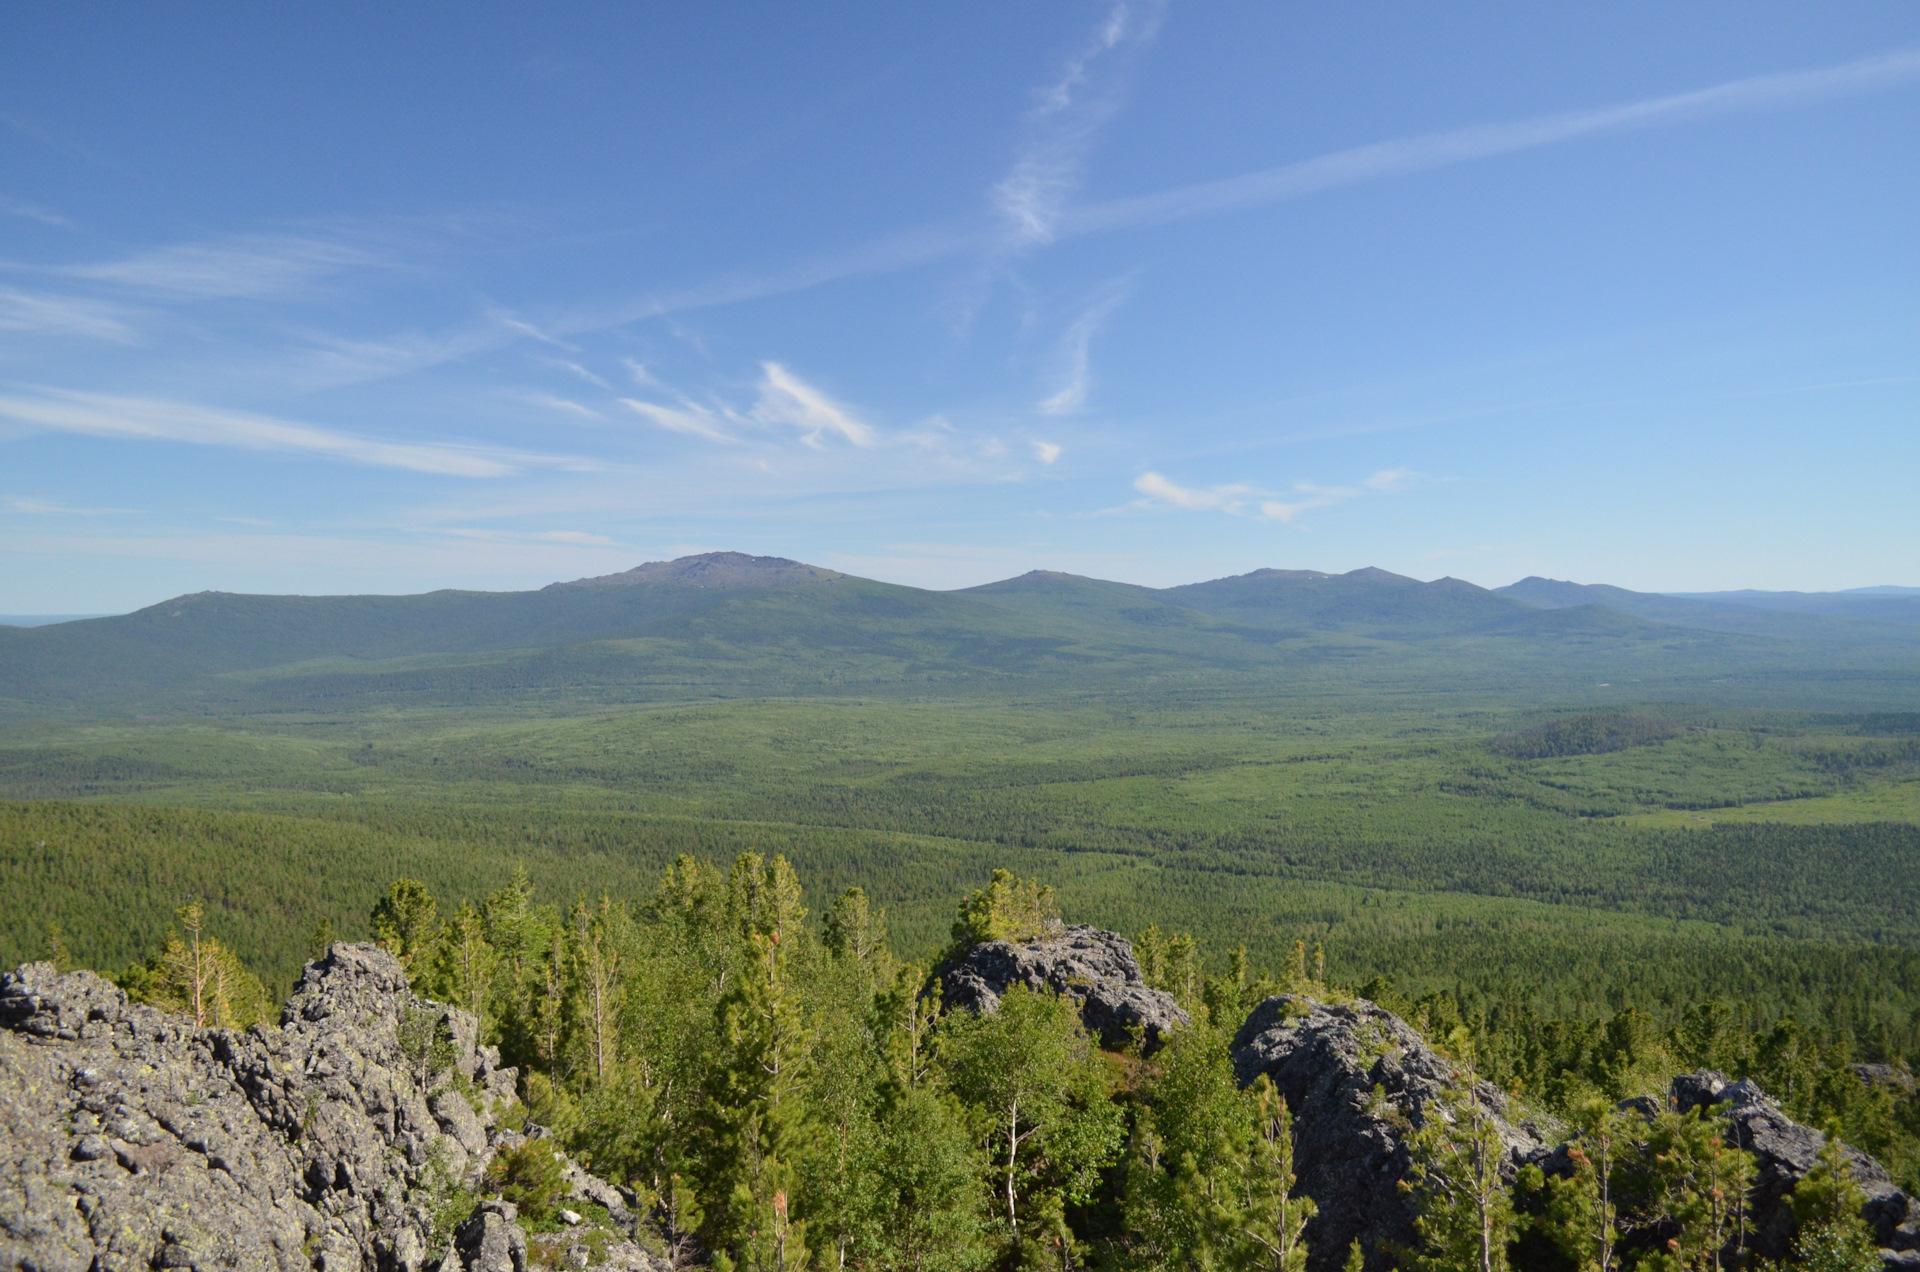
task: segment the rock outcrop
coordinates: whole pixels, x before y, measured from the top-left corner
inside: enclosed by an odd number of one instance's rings
[[[1170,1028],[1189,1023],[1188,1015],[1169,994],[1146,985],[1129,941],[1121,935],[1075,924],[1033,942],[994,941],[978,944],[938,970],[947,1006],[986,1013],[997,1010],[1000,999],[1014,984],[1057,993],[1078,1003],[1083,1024],[1108,1047],[1120,1048],[1137,1033],[1151,1049]]]
[[[458,1183],[476,1184],[502,1132],[495,1116],[513,1102],[516,1073],[477,1040],[472,1016],[413,996],[399,962],[377,947],[342,943],[308,965],[276,1028],[210,1029],[129,1001],[120,989],[90,972],[57,973],[51,963],[29,964],[0,977],[0,1265],[50,1272],[160,1268],[240,1268],[372,1272],[525,1272],[528,1242],[507,1203],[485,1202],[457,1224],[444,1213]],[[646,1254],[619,1232],[606,1253],[618,1266],[649,1267]],[[617,1195],[607,1185],[576,1171],[575,1195]]]
[[[1731,1142],[1755,1155],[1756,1175],[1751,1198],[1754,1220],[1750,1238],[1751,1249],[1764,1258],[1777,1259],[1787,1256],[1796,1229],[1789,1199],[1794,1188],[1817,1161],[1827,1137],[1820,1131],[1794,1122],[1751,1079],[1734,1082],[1718,1071],[1702,1070],[1675,1078],[1670,1088],[1674,1107],[1684,1112],[1703,1107],[1727,1119]],[[1866,1197],[1862,1213],[1873,1228],[1889,1268],[1920,1268],[1920,1209],[1874,1158],[1851,1147],[1843,1147],[1852,1175]]]
[[[1334,1005],[1291,994],[1269,998],[1255,1008],[1230,1044],[1237,1078],[1246,1086],[1265,1074],[1285,1099],[1294,1119],[1294,1162],[1299,1191],[1314,1200],[1319,1211],[1306,1230],[1310,1272],[1329,1272],[1342,1266],[1353,1240],[1360,1240],[1369,1272],[1399,1265],[1394,1251],[1416,1248],[1416,1202],[1401,1184],[1410,1178],[1409,1134],[1427,1121],[1444,1092],[1461,1088],[1454,1066],[1427,1046],[1416,1032],[1393,1014],[1363,999]],[[1509,1174],[1545,1151],[1531,1126],[1507,1122],[1507,1101],[1498,1089],[1482,1081],[1471,1094],[1492,1115],[1506,1148]]]

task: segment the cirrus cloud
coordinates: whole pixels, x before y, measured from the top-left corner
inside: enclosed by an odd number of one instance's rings
[[[1144,497],[1130,506],[1140,508],[1165,508],[1189,511],[1217,511],[1230,515],[1256,515],[1261,518],[1291,525],[1300,515],[1311,510],[1337,505],[1366,495],[1396,493],[1416,485],[1421,475],[1406,467],[1380,470],[1355,485],[1323,486],[1307,481],[1295,481],[1285,492],[1265,491],[1241,483],[1202,487],[1181,486],[1155,471],[1144,472],[1132,485]]]
[[[872,448],[877,442],[872,428],[855,418],[843,407],[778,363],[769,361],[762,364],[763,377],[760,387],[760,398],[752,413],[753,418],[762,422],[788,424],[803,431],[803,441],[816,448],[821,447],[823,434],[833,433],[858,447]]]
[[[101,437],[165,441],[317,455],[354,463],[437,475],[479,478],[504,477],[537,467],[587,472],[596,466],[584,460],[457,443],[419,443],[386,441],[272,417],[193,404],[41,388],[34,397],[0,396],[0,418],[33,428]]]

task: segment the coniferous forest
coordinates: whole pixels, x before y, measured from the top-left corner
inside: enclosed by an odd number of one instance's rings
[[[441,899],[417,879],[395,880],[351,935],[324,923],[311,936],[316,957],[337,937],[370,937],[401,961],[418,991],[467,1011],[523,1079],[513,1122],[546,1128],[578,1160],[651,1202],[667,1250],[723,1268],[1304,1268],[1313,1201],[1296,1194],[1289,1107],[1264,1077],[1243,1087],[1228,1056],[1233,1032],[1256,1004],[1283,992],[1332,1003],[1363,995],[1402,1015],[1469,1078],[1495,1082],[1519,1110],[1575,1136],[1575,1171],[1551,1180],[1533,1169],[1508,1182],[1491,1170],[1500,1143],[1466,1100],[1412,1136],[1422,1245],[1397,1253],[1408,1267],[1699,1267],[1738,1253],[1735,1194],[1752,1186],[1753,1163],[1700,1113],[1632,1117],[1635,1099],[1661,1103],[1675,1073],[1707,1067],[1759,1082],[1790,1114],[1880,1158],[1910,1189],[1920,1171],[1920,1097],[1904,1070],[1861,1069],[1858,1040],[1780,1019],[1757,1033],[1720,1002],[1694,1001],[1665,1021],[1634,1004],[1594,1021],[1547,1020],[1511,1003],[1476,1010],[1446,991],[1409,999],[1380,977],[1356,988],[1329,976],[1324,947],[1299,943],[1279,969],[1255,972],[1241,946],[1212,961],[1192,936],[1149,927],[1134,940],[1144,978],[1184,1007],[1192,1023],[1151,1048],[1144,1037],[1104,1049],[1067,998],[1015,986],[991,1015],[945,1009],[939,965],[902,960],[890,947],[885,913],[850,886],[815,914],[790,862],[746,852],[724,869],[692,856],[673,862],[641,897],[544,902],[523,870],[485,896]],[[131,995],[216,1027],[247,1028],[272,1012],[265,991],[191,905],[164,946],[119,975]],[[1881,1263],[1845,1161],[1832,1155],[1793,1194],[1801,1225],[1794,1266],[1872,1270]],[[959,902],[944,957],[986,941],[1036,939],[1061,922],[1053,888],[1002,871]],[[480,1187],[514,1200],[530,1225],[556,1222],[560,1184],[549,1152],[500,1153]],[[456,1186],[437,1199],[452,1223],[479,1194]],[[1631,1245],[1635,1233],[1672,1233],[1666,1246]]]

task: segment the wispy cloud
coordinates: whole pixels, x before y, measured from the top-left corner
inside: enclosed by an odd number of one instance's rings
[[[118,307],[89,299],[45,293],[31,293],[0,286],[0,331],[73,336],[127,343],[135,340],[135,334],[123,319],[124,311]]]
[[[1415,173],[1601,135],[1682,123],[1716,116],[1774,108],[1875,91],[1920,79],[1920,49],[1910,49],[1831,67],[1739,79],[1708,88],[1595,109],[1581,110],[1376,143],[1243,175],[1078,208],[1064,214],[1058,227],[1060,237],[1171,221],[1293,199],[1352,184]]]
[[[173,245],[114,261],[66,267],[57,271],[70,277],[182,299],[244,299],[270,297],[296,290],[325,275],[382,264],[381,258],[363,247],[335,239],[312,236],[259,234],[242,236],[215,243]]]
[[[672,431],[729,444],[738,441],[723,427],[719,415],[707,408],[683,399],[678,407],[669,407],[630,398],[620,398],[621,403],[660,427]]]
[[[1420,475],[1405,466],[1392,469],[1378,471],[1366,479],[1362,483],[1367,489],[1381,493],[1389,493],[1407,489],[1419,479]]]
[[[555,530],[528,532],[482,528],[440,527],[437,532],[459,538],[492,542],[551,543],[598,546],[612,545],[615,541],[609,536],[588,532],[565,530]]]
[[[388,442],[280,419],[183,403],[130,398],[44,388],[34,397],[0,396],[0,417],[33,427],[94,436],[225,446],[261,451],[313,454],[349,462],[439,475],[481,478],[509,476],[535,466],[583,471],[595,466],[582,460],[461,444]]]
[[[1345,502],[1366,492],[1363,488],[1351,486],[1325,487],[1302,481],[1294,484],[1291,498],[1263,500],[1259,506],[1260,515],[1264,518],[1290,524],[1301,514],[1309,510],[1326,507]]]
[[[762,364],[763,378],[760,387],[760,398],[753,411],[753,418],[762,422],[787,424],[802,430],[804,441],[812,447],[821,447],[823,434],[833,433],[858,447],[873,447],[876,442],[874,431],[816,388],[808,384],[779,363],[769,361]]]
[[[486,310],[487,319],[508,331],[577,354],[578,348],[536,325],[498,307]]]
[[[553,364],[575,375],[588,383],[604,390],[611,391],[613,386],[602,377],[576,362],[554,358]]]
[[[1151,42],[1160,22],[1161,5],[1137,0],[1112,6],[1085,45],[1068,59],[1057,78],[1038,89],[1027,122],[1027,135],[1009,172],[991,189],[991,204],[1007,246],[1017,249],[1051,242],[1067,205],[1083,179],[1088,152],[1100,128],[1117,112],[1123,99],[1125,54],[1137,51]]]
[[[1253,488],[1240,483],[1203,488],[1183,487],[1172,482],[1157,472],[1149,471],[1137,478],[1133,484],[1135,490],[1146,496],[1145,505],[1157,504],[1187,510],[1217,510],[1229,513],[1240,513],[1257,493]]]
[[[1061,456],[1063,449],[1059,444],[1045,441],[1035,440],[1031,444],[1036,456],[1042,464],[1051,465]]]
[[[1053,83],[1037,92],[1033,132],[1009,172],[993,188],[991,202],[997,229],[985,235],[961,226],[939,225],[905,231],[861,247],[819,256],[785,269],[730,275],[599,310],[577,312],[563,325],[570,334],[798,292],[853,277],[893,272],[976,251],[1007,251],[1069,238],[1284,201],[1347,186],[1614,132],[1682,124],[1696,119],[1768,109],[1886,89],[1920,78],[1920,50],[1907,50],[1837,66],[1740,79],[1709,88],[1606,107],[1390,140],[1242,175],[1078,207],[1070,205],[1097,130],[1121,104],[1118,91],[1087,92],[1091,58],[1076,57]],[[1148,9],[1146,19],[1133,17],[1116,50],[1133,39],[1150,44],[1158,9]],[[1088,45],[1098,55],[1111,30],[1109,20]],[[1046,109],[1063,98],[1068,108]]]
[[[74,222],[50,209],[0,194],[0,214],[34,221],[54,228],[74,228]]]
[[[826,284],[861,276],[887,273],[948,258],[980,244],[979,232],[942,224],[906,231],[845,251],[824,253],[791,266],[759,272],[741,271],[680,288],[658,290],[616,305],[575,311],[555,326],[563,334],[577,334],[657,318],[801,292]]]
[[[348,339],[317,332],[304,333],[311,348],[302,356],[294,382],[302,389],[334,387],[401,376],[498,348],[511,343],[516,338],[494,323],[472,325],[434,335],[413,332],[375,339]]]
[[[1191,511],[1217,511],[1236,516],[1252,513],[1262,518],[1289,524],[1306,511],[1340,504],[1369,494],[1386,494],[1406,490],[1417,482],[1420,475],[1405,467],[1379,471],[1357,484],[1327,487],[1304,481],[1295,482],[1285,494],[1267,492],[1241,483],[1200,488],[1180,486],[1156,472],[1148,471],[1135,480],[1134,489],[1146,497],[1132,506],[1172,508]]]
[[[1070,203],[1096,132],[1118,107],[1120,92],[1094,72],[1104,60],[1149,44],[1160,10],[1152,6],[1128,14],[1116,37],[1112,10],[1084,51],[1036,95],[1029,140],[993,194],[994,224],[985,228],[951,223],[918,227],[842,251],[823,253],[786,267],[733,273],[608,304],[575,308],[530,331],[512,330],[495,321],[438,336],[410,335],[370,342],[314,338],[326,350],[311,384],[337,384],[405,374],[527,338],[562,344],[569,337],[652,319],[806,291],[832,282],[912,268],[971,252],[1003,253],[1046,242],[1278,202],[1347,186],[1609,133],[1651,128],[1886,89],[1920,78],[1920,50],[1907,50],[1837,66],[1741,79],[1713,87],[1625,104],[1391,140],[1233,177],[1077,207]],[[170,253],[87,269],[105,275],[191,281],[194,249],[172,249]],[[297,251],[282,266],[262,265],[255,286],[331,265],[325,250],[304,266]],[[202,285],[239,286],[247,271],[230,269]]]
[[[1090,344],[1111,315],[1132,294],[1132,280],[1120,280],[1107,286],[1097,298],[1068,326],[1059,343],[1060,384],[1057,390],[1038,404],[1038,409],[1044,414],[1057,416],[1075,414],[1084,408],[1091,383]]]
[[[76,516],[85,517],[127,515],[135,514],[138,510],[119,508],[86,508],[69,506],[53,500],[31,496],[21,497],[8,497],[0,501],[9,511],[19,514],[42,516]]]
[[[573,400],[553,395],[534,392],[525,392],[518,395],[525,402],[548,410],[587,419],[600,420],[605,418],[601,413]]]

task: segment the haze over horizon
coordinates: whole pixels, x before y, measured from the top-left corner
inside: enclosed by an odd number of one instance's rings
[[[1920,115],[1920,11],[1860,6],[1655,8],[1270,11],[1130,3],[1013,11],[800,10],[385,12],[15,13],[0,69],[0,611],[116,613],[196,590],[322,594],[525,588],[718,548],[783,556],[878,580],[947,589],[1048,569],[1163,587],[1271,567],[1462,577],[1490,586],[1536,575],[1652,591],[1831,590],[1915,583],[1913,474],[1920,455],[1920,268],[1912,145]]]

